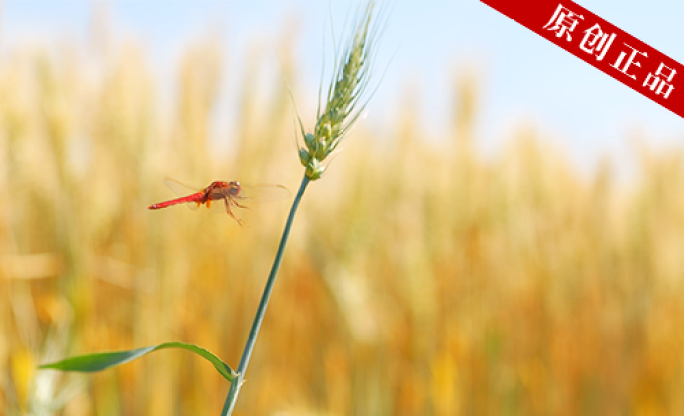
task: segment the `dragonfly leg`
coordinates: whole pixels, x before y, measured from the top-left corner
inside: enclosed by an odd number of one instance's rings
[[[237,217],[233,214],[231,210],[227,210],[228,214],[241,226],[245,225],[244,224],[244,221],[241,219]]]
[[[234,205],[238,207],[243,209],[247,209],[251,210],[251,208],[247,206],[240,205],[238,202],[233,199],[232,201]]]
[[[226,199],[225,200],[226,210],[229,216],[230,215],[239,225],[243,226],[244,225],[244,221],[235,216],[230,207],[231,204],[230,200]]]

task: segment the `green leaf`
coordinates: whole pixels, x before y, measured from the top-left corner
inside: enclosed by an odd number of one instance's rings
[[[53,369],[62,371],[95,372],[126,363],[154,351],[169,348],[182,348],[193,352],[210,361],[220,374],[231,383],[237,373],[233,370],[219,358],[209,351],[196,345],[182,342],[166,342],[160,344],[131,350],[88,354],[69,358],[57,362],[40,365],[38,369]]]

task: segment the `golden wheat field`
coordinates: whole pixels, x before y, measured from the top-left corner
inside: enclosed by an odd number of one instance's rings
[[[635,181],[618,183],[608,159],[591,176],[581,171],[531,126],[514,130],[506,145],[487,157],[478,152],[473,131],[477,110],[477,80],[465,74],[455,74],[452,134],[426,142],[410,101],[380,131],[359,122],[323,179],[311,184],[303,200],[235,415],[684,415],[684,161],[681,150],[656,152],[645,146],[636,151]],[[250,70],[245,73],[240,90],[227,92],[240,98],[240,113],[230,131],[231,146],[219,151],[211,144],[212,121],[226,73],[234,73],[217,46],[208,41],[187,47],[176,70],[175,93],[165,101],[142,47],[126,43],[101,52],[96,59],[85,59],[65,43],[61,50],[18,49],[0,62],[0,335],[0,415],[217,415],[229,386],[209,363],[186,351],[164,350],[112,370],[86,375],[35,370],[38,364],[81,353],[140,347],[177,339],[206,347],[235,368],[246,339],[291,201],[277,202],[243,215],[251,226],[241,227],[225,216],[174,208],[153,212],[145,207],[173,196],[163,185],[165,175],[203,186],[216,179],[280,183],[295,191],[303,172],[294,147],[291,103],[280,73],[262,97]],[[299,66],[279,44],[285,77],[294,78]],[[255,53],[247,64],[257,69],[261,62]],[[314,97],[316,92],[297,89],[297,95]]]

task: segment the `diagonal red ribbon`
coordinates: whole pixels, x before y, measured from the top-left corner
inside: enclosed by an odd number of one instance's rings
[[[684,84],[678,87],[678,79],[684,79],[684,67],[676,61],[570,0],[481,0],[481,1],[614,78],[680,116],[684,118]]]

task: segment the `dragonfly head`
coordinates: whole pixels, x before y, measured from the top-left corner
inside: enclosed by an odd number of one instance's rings
[[[229,191],[231,195],[235,196],[236,195],[240,192],[241,188],[240,183],[237,181],[233,181],[228,184]]]

